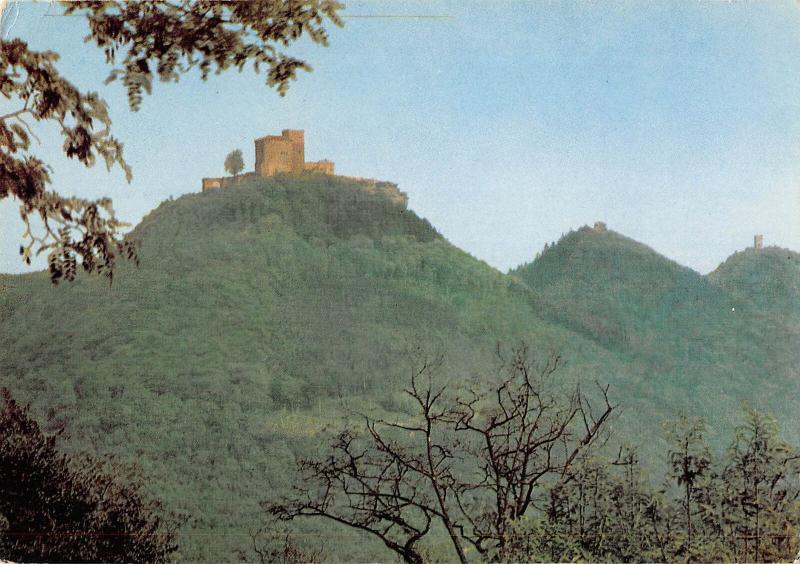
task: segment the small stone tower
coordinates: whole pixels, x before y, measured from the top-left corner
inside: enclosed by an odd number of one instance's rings
[[[758,251],[762,250],[763,244],[763,235],[761,234],[756,234],[754,237],[754,249],[757,253]]]

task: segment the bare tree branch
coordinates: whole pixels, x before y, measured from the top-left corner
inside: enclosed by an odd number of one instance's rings
[[[324,460],[299,460],[299,467],[306,489],[302,494],[265,505],[273,515],[286,520],[304,516],[320,516],[372,534],[407,562],[418,562],[421,556],[417,546],[436,520],[445,528],[458,560],[466,563],[465,542],[482,555],[505,557],[508,527],[530,510],[536,494],[547,482],[564,480],[571,465],[595,443],[616,407],[608,399],[608,387],[599,387],[603,402],[602,412],[595,418],[590,400],[582,394],[579,386],[565,396],[551,380],[561,364],[559,356],[552,356],[535,369],[523,345],[505,365],[501,379],[459,388],[453,396],[445,383],[438,383],[436,372],[442,361],[423,359],[419,368],[412,371],[406,392],[417,409],[411,420],[391,421],[362,415],[367,433],[363,438],[346,429],[331,444],[332,453]]]

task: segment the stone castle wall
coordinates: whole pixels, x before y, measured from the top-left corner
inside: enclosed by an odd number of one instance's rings
[[[202,178],[202,191],[231,187],[241,183],[244,179],[255,176],[271,176],[281,173],[297,174],[306,172],[334,175],[335,166],[332,161],[325,159],[319,161],[305,162],[304,131],[287,129],[279,135],[269,135],[254,140],[255,150],[255,171],[232,177]],[[342,176],[342,178],[361,183],[364,191],[384,194],[392,201],[407,208],[408,198],[406,193],[400,191],[395,184],[368,178]]]
[[[204,192],[212,189],[221,188],[224,178],[202,178],[202,191]]]
[[[400,191],[397,185],[393,183],[384,181],[380,181],[370,178],[346,176],[339,176],[338,178],[349,180],[361,183],[364,191],[372,193],[380,193],[385,195],[393,202],[401,205],[407,208],[408,201],[408,197],[407,193]]]
[[[223,188],[228,188],[242,183],[245,179],[256,176],[252,171],[247,173],[238,175],[234,177],[232,177],[202,178],[202,190],[203,192],[214,189]]]
[[[320,172],[324,174],[334,175],[334,162],[327,160],[321,160],[314,162],[308,162],[304,163],[304,170],[307,171]]]

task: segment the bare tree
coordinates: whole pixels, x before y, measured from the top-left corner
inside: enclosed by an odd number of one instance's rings
[[[287,521],[302,516],[323,517],[372,534],[407,562],[422,562],[421,541],[437,522],[446,532],[457,558],[466,563],[469,547],[483,556],[504,556],[508,526],[530,510],[541,485],[567,479],[567,471],[580,454],[597,442],[615,407],[608,400],[608,387],[599,387],[603,407],[596,413],[578,385],[565,394],[550,380],[561,364],[557,355],[538,366],[529,360],[529,350],[523,346],[504,364],[501,377],[487,384],[476,383],[454,390],[438,376],[442,358],[424,361],[411,375],[409,387],[404,390],[414,408],[410,417],[390,421],[362,415],[365,431],[360,435],[348,428],[338,434],[324,459],[299,459],[298,464],[302,480],[289,497],[263,504],[270,514]]]
[[[547,480],[561,481],[568,478],[567,472],[578,456],[601,437],[601,431],[616,407],[609,402],[608,387],[598,386],[602,402],[601,410],[595,414],[591,403],[578,384],[567,394],[560,393],[550,381],[561,365],[561,357],[554,355],[538,366],[531,364],[527,347],[523,346],[514,353],[508,365],[506,377],[494,385],[473,386],[458,398],[454,411],[456,430],[470,435],[470,440],[463,443],[467,451],[478,463],[480,480],[473,484],[465,483],[455,492],[461,514],[469,526],[462,528],[462,534],[481,555],[494,550],[504,557],[506,533],[509,525],[526,514],[532,506],[537,489]],[[490,510],[481,512],[476,510],[487,496],[492,502]]]

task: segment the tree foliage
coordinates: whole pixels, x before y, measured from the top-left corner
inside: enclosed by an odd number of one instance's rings
[[[144,481],[140,478],[130,478],[127,471],[107,461],[87,459],[77,460],[57,450],[55,436],[45,436],[26,409],[15,402],[6,388],[0,391],[2,399],[0,410],[0,554],[9,559],[19,561],[70,562],[78,561],[127,562],[163,562],[177,550],[174,528],[162,519],[160,503],[146,498],[142,492]]]
[[[509,556],[513,559],[616,561],[708,562],[715,561],[780,561],[794,558],[799,548],[800,514],[799,451],[780,440],[775,420],[746,406],[743,424],[736,429],[736,439],[722,460],[715,464],[705,443],[705,426],[702,421],[680,418],[670,424],[670,466],[665,484],[660,488],[652,488],[633,451],[612,461],[594,458],[582,460],[571,469],[569,477],[552,489],[548,511],[537,519],[519,520],[511,529]]]
[[[103,272],[111,281],[115,259],[120,256],[137,261],[134,246],[123,238],[121,231],[126,225],[117,219],[108,197],[94,201],[69,198],[47,188],[51,181],[49,167],[32,153],[31,139],[37,139],[30,122],[53,122],[60,127],[65,155],[91,167],[100,157],[109,169],[117,164],[131,181],[131,170],[123,158],[122,143],[110,134],[111,122],[105,102],[94,92],[83,93],[60,75],[55,66],[58,55],[52,51],[36,52],[20,39],[0,39],[0,94],[18,108],[0,116],[0,199],[13,198],[20,202],[20,214],[26,227],[20,253],[28,264],[34,254],[47,253],[52,282],[74,279],[79,263],[87,272]],[[93,1],[63,2],[66,14],[86,17],[90,31],[86,39],[104,51],[107,63],[113,67],[106,82],[121,81],[126,89],[131,110],[139,110],[145,93],[151,93],[154,76],[165,82],[175,82],[188,71],[197,68],[203,78],[230,68],[241,70],[251,62],[256,71],[266,69],[267,85],[284,95],[299,70],[310,70],[309,64],[282,51],[303,36],[323,45],[327,44],[326,22],[342,25],[337,13],[343,6],[333,0],[253,0],[246,2],[207,0],[144,0],[139,2]]]
[[[224,167],[226,171],[234,176],[236,176],[243,170],[244,166],[242,151],[238,149],[229,153],[225,158]]]
[[[90,33],[85,40],[93,42],[104,51],[108,64],[122,64],[111,71],[108,82],[121,79],[127,91],[131,109],[136,110],[141,106],[143,92],[150,93],[154,76],[165,82],[177,82],[181,75],[196,67],[205,80],[212,71],[218,74],[232,67],[241,70],[250,63],[256,71],[267,68],[267,86],[276,88],[283,96],[299,70],[312,70],[306,62],[280,50],[305,35],[318,44],[327,45],[328,37],[324,24],[326,19],[339,26],[343,23],[336,13],[344,6],[334,0],[253,0],[246,2],[218,0],[150,0],[139,2],[127,2],[120,0],[83,0],[64,2],[66,14],[81,14],[89,20]]]
[[[722,512],[717,513],[723,517],[720,527],[725,535],[735,539],[741,560],[778,560],[797,553],[800,528],[800,452],[780,439],[776,419],[745,406],[745,422],[737,429],[736,438],[728,453],[727,463],[722,474],[722,483],[726,488],[724,497],[732,506],[728,515]]]
[[[26,227],[23,239],[28,242],[19,249],[24,261],[30,263],[33,253],[47,252],[51,277],[54,283],[63,278],[70,280],[76,275],[78,259],[86,271],[100,271],[111,277],[116,256],[121,255],[136,260],[135,251],[131,243],[120,238],[119,231],[125,225],[115,218],[110,199],[91,201],[78,198],[67,198],[47,189],[50,180],[49,167],[31,153],[31,138],[36,138],[29,121],[52,121],[58,124],[64,141],[63,147],[66,155],[91,167],[100,157],[109,169],[115,164],[121,167],[130,181],[131,172],[123,157],[122,144],[109,133],[110,120],[105,102],[95,93],[82,93],[59,74],[54,65],[58,57],[55,53],[30,51],[23,40],[0,40],[0,92],[6,99],[20,102],[21,108],[0,117],[0,199],[11,197],[21,202],[20,213]],[[42,225],[41,229],[30,224],[33,217],[38,217]]]
[[[668,434],[671,444],[669,455],[669,468],[668,477],[674,480],[684,491],[684,497],[682,501],[686,527],[685,552],[692,555],[692,517],[696,506],[695,490],[711,466],[711,456],[707,445],[704,440],[706,430],[704,421],[700,419],[692,420],[684,416],[668,426]]]

